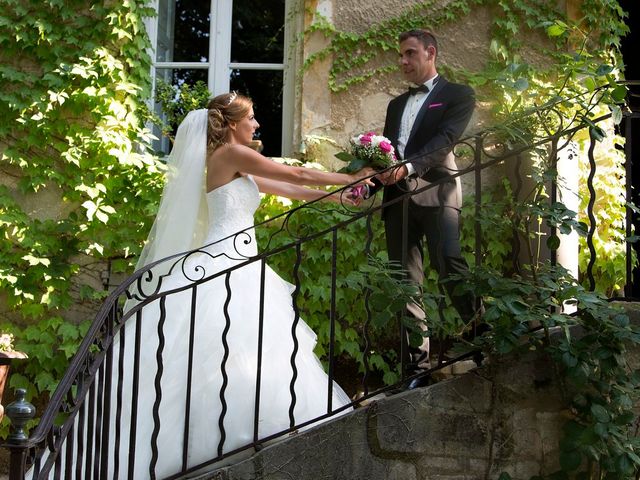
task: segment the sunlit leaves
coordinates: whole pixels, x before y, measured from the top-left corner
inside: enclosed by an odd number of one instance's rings
[[[551,37],[557,37],[563,35],[569,29],[568,25],[564,22],[558,19],[556,19],[552,24],[548,25],[546,30],[548,35]]]
[[[108,205],[101,204],[101,201],[99,200],[95,202],[91,200],[86,200],[82,205],[86,210],[86,214],[89,221],[93,220],[94,216],[103,223],[107,223],[110,214],[116,213],[115,209]]]
[[[150,222],[153,207],[162,186],[161,171],[143,147],[151,138],[139,115],[140,102],[149,90],[147,45],[141,16],[151,13],[142,1],[116,2],[108,6],[97,4],[85,10],[80,3],[52,1],[8,3],[2,0],[0,42],[5,58],[17,59],[0,66],[3,87],[0,96],[0,110],[3,120],[0,130],[0,141],[9,146],[3,150],[1,162],[21,169],[17,184],[22,194],[31,195],[53,185],[57,186],[62,203],[50,205],[52,220],[38,221],[24,214],[20,205],[1,195],[0,227],[6,240],[0,247],[0,271],[12,273],[0,276],[0,286],[13,285],[7,302],[23,315],[34,316],[68,305],[74,276],[78,272],[77,253],[87,252],[96,257],[128,254],[137,251]]]

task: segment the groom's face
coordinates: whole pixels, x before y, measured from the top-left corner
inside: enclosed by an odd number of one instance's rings
[[[426,47],[416,37],[410,37],[400,43],[399,52],[399,61],[402,72],[407,81],[417,84],[423,83],[430,78],[434,76],[436,72],[435,65],[435,50],[432,46]]]

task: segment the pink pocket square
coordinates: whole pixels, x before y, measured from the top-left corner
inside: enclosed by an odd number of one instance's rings
[[[443,103],[433,103],[428,106],[429,109],[434,108],[440,107],[443,106]]]

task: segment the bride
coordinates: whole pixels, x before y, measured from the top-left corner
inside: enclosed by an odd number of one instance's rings
[[[248,147],[258,126],[250,99],[234,92],[217,96],[210,101],[208,108],[190,112],[180,126],[168,162],[168,177],[158,214],[137,268],[151,264],[176,253],[198,250],[168,262],[160,262],[151,268],[158,292],[169,292],[163,304],[157,300],[141,308],[140,352],[136,352],[134,315],[114,341],[114,356],[122,358],[124,375],[120,391],[112,394],[114,406],[121,394],[122,409],[119,446],[110,445],[110,471],[119,471],[119,478],[162,478],[190,468],[286,429],[329,413],[329,380],[313,351],[317,335],[297,316],[292,304],[292,286],[259,261],[246,262],[258,254],[253,228],[253,215],[260,202],[259,191],[302,200],[316,200],[326,195],[325,191],[307,188],[303,185],[347,185],[371,174],[369,170],[350,175],[277,164]],[[331,411],[348,404],[350,399],[338,385],[333,383]],[[134,401],[132,389],[135,355],[139,355],[138,397]],[[197,294],[190,280],[216,277],[197,285]],[[341,201],[337,193],[326,197],[331,201]],[[227,269],[231,272],[215,277],[215,273]],[[113,420],[110,430],[115,433],[117,420]]]
[[[207,108],[190,112],[179,127],[167,165],[167,178],[159,210],[136,269],[145,269],[137,283],[129,286],[124,325],[114,335],[106,363],[113,366],[105,384],[104,401],[92,392],[75,416],[71,436],[62,440],[55,459],[46,453],[26,475],[30,478],[69,478],[84,478],[155,479],[198,470],[205,463],[237,453],[241,448],[330,413],[350,403],[342,388],[330,381],[313,351],[317,337],[293,309],[292,288],[258,257],[252,217],[260,202],[259,191],[304,200],[316,200],[327,194],[303,185],[347,185],[371,174],[367,169],[352,175],[281,165],[268,159],[248,147],[258,126],[250,99],[232,92],[212,98]],[[331,201],[341,201],[336,193],[325,198]]]

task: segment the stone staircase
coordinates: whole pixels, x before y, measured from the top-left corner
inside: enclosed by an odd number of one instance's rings
[[[559,469],[559,445],[563,424],[569,417],[561,383],[554,362],[547,356],[537,351],[522,355],[491,359],[482,366],[427,387],[380,398],[349,414],[304,432],[286,438],[259,451],[243,461],[192,478],[200,480],[495,480],[505,471],[515,480],[524,480],[536,475],[549,474]],[[621,302],[632,322],[640,326],[640,303]],[[634,349],[629,352],[628,360],[632,369],[640,368],[640,350]]]
[[[189,478],[201,480],[321,480],[451,480],[496,479],[504,470],[517,480],[558,470],[558,444],[565,415],[563,398],[552,361],[543,355],[531,353],[523,357],[502,359],[424,388],[404,392],[379,399],[349,414],[304,432],[292,435],[264,448],[243,461]]]

